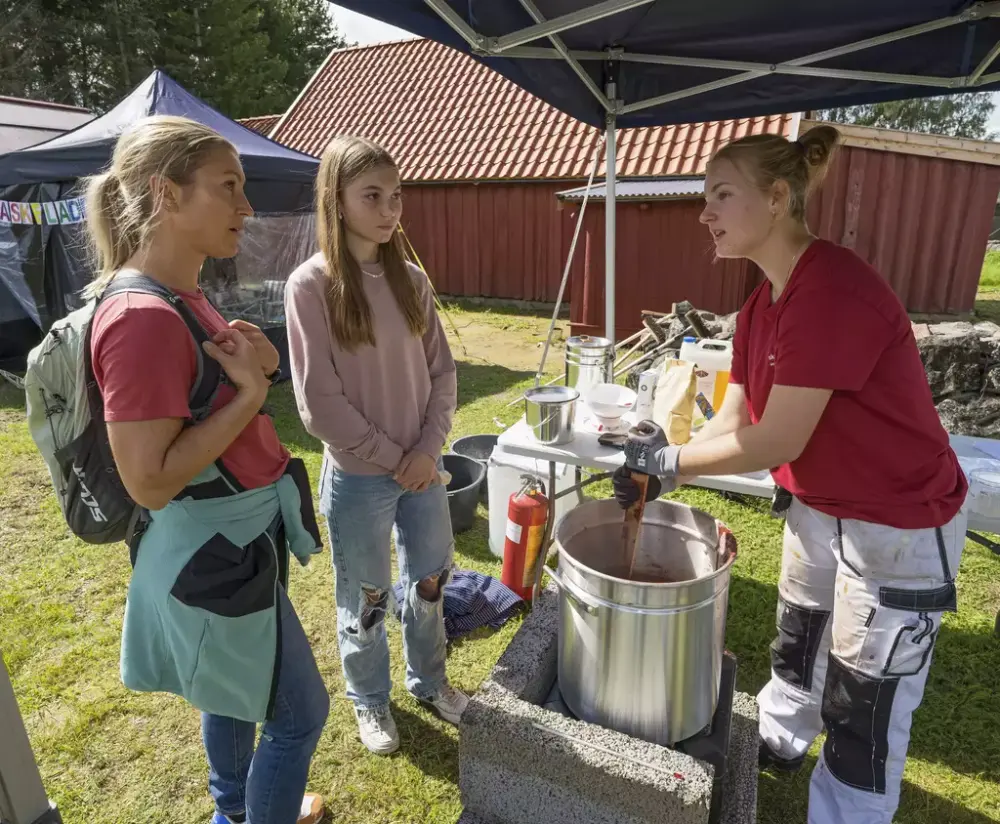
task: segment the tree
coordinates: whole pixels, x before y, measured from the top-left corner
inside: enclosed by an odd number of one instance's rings
[[[0,94],[83,106],[100,113],[110,108],[156,66],[230,117],[283,112],[332,48],[345,44],[322,0],[145,0],[0,0]]]
[[[262,28],[269,33],[272,51],[290,58],[287,71],[275,90],[277,101],[269,107],[263,106],[258,108],[256,114],[283,112],[301,91],[317,69],[333,49],[348,45],[337,29],[330,11],[332,7],[328,0],[272,0],[263,5]]]
[[[161,32],[151,63],[161,67],[182,85],[231,117],[241,117],[260,112],[259,105],[272,105],[273,89],[289,68],[285,56],[271,52],[269,35],[261,29],[261,4],[255,0],[194,0],[184,3],[162,0],[150,6],[160,15]]]
[[[980,92],[938,97],[905,100],[828,110],[817,113],[822,119],[843,123],[979,139],[993,139],[994,135],[988,131],[988,124],[995,107],[992,93]]]

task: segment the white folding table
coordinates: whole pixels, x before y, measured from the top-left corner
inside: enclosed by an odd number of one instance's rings
[[[535,597],[540,583],[542,570],[552,543],[554,498],[574,493],[582,503],[582,491],[587,485],[606,478],[624,463],[624,456],[621,449],[603,446],[598,443],[598,434],[584,424],[576,428],[574,438],[567,444],[556,446],[545,445],[538,442],[523,417],[499,436],[498,443],[508,453],[549,463],[549,476],[546,491],[553,503],[550,507],[535,576]],[[768,471],[745,474],[687,478],[686,484],[725,492],[769,498],[774,495],[775,485]],[[1000,441],[965,436],[951,435],[951,443],[967,475],[973,468],[990,467],[1000,473]],[[988,518],[970,511],[968,527],[971,538],[1000,554],[1000,545],[973,532],[1000,533],[1000,518]],[[555,494],[557,466],[561,464],[574,467],[576,476],[574,485]],[[586,478],[582,477],[585,469],[595,473]]]

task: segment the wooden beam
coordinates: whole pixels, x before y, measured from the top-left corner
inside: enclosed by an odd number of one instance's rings
[[[974,163],[1000,166],[1000,143],[995,142],[860,126],[851,124],[829,123],[841,133],[844,146]],[[822,122],[802,120],[800,135]]]

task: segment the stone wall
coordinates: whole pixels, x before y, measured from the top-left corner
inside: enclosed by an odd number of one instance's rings
[[[987,321],[975,323],[913,324],[913,330],[939,415],[946,429],[953,434],[1000,438],[1000,325]]]

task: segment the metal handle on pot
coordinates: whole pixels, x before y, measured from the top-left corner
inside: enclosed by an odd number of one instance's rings
[[[584,595],[578,590],[569,586],[553,568],[547,568],[545,570],[556,585],[568,598],[587,613],[591,615],[597,615],[601,605],[597,602]]]
[[[530,425],[533,429],[537,430],[548,425],[551,421],[559,416],[559,410],[551,413],[548,417],[536,424],[532,424]]]
[[[718,530],[719,534],[719,539],[718,552],[720,565],[725,564],[730,558],[735,559],[738,552],[738,547],[736,539],[734,535],[728,527],[720,525]]]

